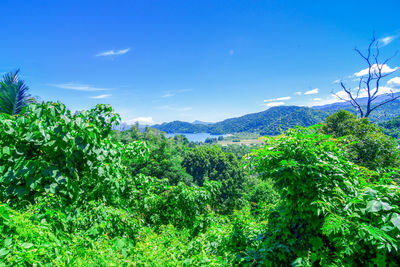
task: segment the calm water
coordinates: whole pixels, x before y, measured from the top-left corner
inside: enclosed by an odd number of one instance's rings
[[[225,136],[223,135],[212,135],[208,133],[198,133],[194,134],[188,133],[173,133],[171,134],[167,134],[167,137],[173,137],[176,135],[183,135],[187,137],[189,141],[198,142],[204,142],[208,137],[213,138],[217,138],[220,136]]]

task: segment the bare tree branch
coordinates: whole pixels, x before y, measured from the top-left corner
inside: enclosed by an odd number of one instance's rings
[[[368,117],[371,113],[373,111],[381,106],[400,98],[400,96],[395,96],[393,92],[384,95],[390,96],[390,98],[374,106],[373,105],[378,96],[382,95],[380,85],[383,79],[394,73],[397,69],[385,73],[384,68],[389,61],[397,55],[397,52],[392,56],[379,63],[380,52],[378,43],[374,33],[365,54],[355,47],[355,51],[364,59],[368,66],[368,73],[365,75],[361,72],[359,76],[359,82],[357,91],[353,92],[345,86],[342,81],[340,84],[344,92],[348,95],[349,99],[342,97],[338,93],[333,94],[340,99],[349,103],[360,113],[360,117]],[[359,99],[360,92],[365,90],[367,97],[366,106],[362,105]]]

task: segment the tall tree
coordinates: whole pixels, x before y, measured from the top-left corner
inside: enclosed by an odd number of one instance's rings
[[[351,104],[357,111],[361,117],[368,117],[373,111],[381,106],[400,98],[400,95],[395,96],[394,91],[384,92],[380,84],[383,78],[387,77],[398,69],[390,69],[387,64],[397,53],[393,56],[382,61],[379,60],[380,53],[379,46],[379,42],[373,33],[373,36],[366,52],[367,53],[362,53],[359,49],[355,48],[355,50],[363,59],[367,65],[367,69],[358,73],[359,80],[358,83],[358,87],[355,92],[345,85],[343,81],[340,82],[341,87],[346,94],[348,98],[346,98],[338,94],[335,94],[338,98]],[[361,95],[362,97],[366,94],[367,99],[366,104],[362,103],[359,98]],[[376,103],[379,95],[385,95],[386,97],[380,103]]]
[[[19,70],[15,70],[17,71],[5,74],[0,82],[0,113],[6,113],[12,115],[18,114],[21,112],[22,108],[26,106],[31,103],[35,102],[34,98],[28,94],[29,87],[25,84],[23,80],[18,79]]]

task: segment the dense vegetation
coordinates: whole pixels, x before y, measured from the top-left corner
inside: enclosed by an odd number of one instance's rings
[[[375,266],[396,266],[400,259],[400,215],[399,156],[395,141],[365,119],[360,120],[347,112],[340,112],[331,116],[321,125],[291,129],[275,137],[265,138],[265,147],[245,152],[241,146],[222,148],[213,144],[195,145],[182,136],[167,138],[160,131],[148,128],[142,133],[136,126],[127,131],[112,130],[119,119],[110,106],[98,105],[94,109],[73,114],[62,103],[31,103],[22,109],[19,115],[0,114],[0,265],[70,265],[74,266],[143,265],[228,266],[232,265],[263,266]],[[245,153],[249,153],[241,160],[237,159]]]
[[[399,144],[400,142],[400,116],[398,116],[391,120],[377,124],[379,125],[384,133],[395,138]]]

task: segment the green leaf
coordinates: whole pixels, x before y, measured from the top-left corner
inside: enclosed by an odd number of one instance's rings
[[[387,211],[392,209],[393,208],[389,203],[375,200],[372,200],[367,203],[366,211],[369,212],[378,212],[383,209],[383,210]]]
[[[2,149],[4,155],[11,155],[10,148],[6,146],[7,147],[3,147],[3,151]]]
[[[392,222],[394,226],[396,226],[400,231],[400,215],[396,213],[395,212],[392,216],[391,222]]]
[[[33,245],[32,243],[23,243],[21,246],[22,248],[27,249],[31,248]]]
[[[44,187],[46,192],[49,193],[54,193],[52,194],[56,193],[56,189],[58,185],[55,183],[53,183],[49,185],[45,185]]]
[[[3,257],[7,255],[10,251],[9,250],[5,248],[1,248],[0,251],[0,257]]]

